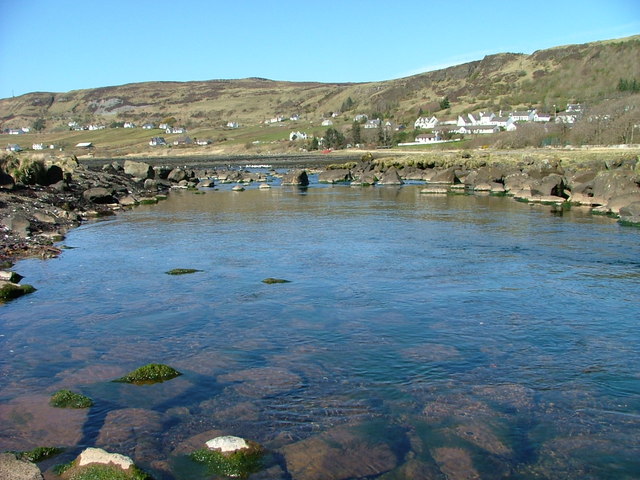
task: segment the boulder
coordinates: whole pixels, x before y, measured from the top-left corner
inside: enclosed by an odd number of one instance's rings
[[[224,453],[230,452],[234,452],[240,450],[249,448],[249,444],[242,438],[234,436],[221,436],[212,439],[206,442],[207,448],[214,450],[218,450]]]
[[[144,162],[139,162],[128,160],[124,161],[124,173],[133,177],[140,180],[144,180],[148,178],[153,178],[154,172],[153,168],[148,163]]]
[[[199,181],[199,183],[197,184],[197,188],[213,188],[215,185],[213,180],[211,179],[206,179]]]
[[[640,202],[640,190],[636,193],[629,193],[612,197],[609,200],[606,205],[612,213],[618,214],[622,208],[635,203]]]
[[[144,189],[147,191],[157,191],[158,189],[158,182],[154,179],[149,178],[144,181]]]
[[[100,204],[110,204],[117,203],[117,201],[114,197],[111,191],[103,187],[95,187],[84,191],[83,196],[84,199],[93,203]]]
[[[187,179],[187,173],[182,169],[178,167],[176,168],[175,168],[168,174],[167,179],[168,180],[175,183],[178,183],[182,181]]]
[[[636,175],[631,171],[622,169],[611,171],[602,171],[594,178],[592,190],[593,196],[597,201],[596,203],[606,205],[611,198],[627,194],[640,192],[637,181]]]
[[[320,173],[318,179],[320,183],[329,183],[333,184],[337,183],[348,182],[352,180],[351,172],[347,169],[330,169],[332,170],[327,170]]]
[[[57,165],[52,165],[47,168],[43,178],[43,185],[47,186],[55,184],[63,180],[64,178],[64,173],[61,167]]]
[[[455,173],[456,169],[453,167],[447,169],[439,171],[431,178],[430,183],[437,183],[448,184],[461,183]]]
[[[532,195],[537,196],[560,196],[564,195],[565,184],[563,176],[556,174],[552,174],[538,180],[531,182],[530,186]]]
[[[400,176],[398,171],[395,167],[391,167],[384,172],[378,182],[381,185],[400,185],[404,183]]]
[[[620,222],[623,223],[631,224],[640,226],[640,202],[635,202],[625,206],[621,208],[619,212],[620,218]]]
[[[32,226],[30,220],[24,215],[19,213],[15,213],[3,218],[0,223],[6,226],[10,230],[16,234],[23,238],[29,237],[31,233]]]
[[[154,178],[163,180],[167,180],[168,177],[172,169],[166,166],[155,166],[157,167],[153,167],[154,173]]]
[[[0,189],[10,190],[13,189],[14,185],[15,185],[15,181],[12,176],[1,170],[0,171]]]
[[[283,176],[282,181],[282,185],[286,185],[309,186],[309,180],[307,174],[305,170],[295,170],[289,172]]]
[[[365,172],[355,175],[354,179],[351,183],[351,185],[362,186],[374,185],[378,179],[373,171],[369,171]]]
[[[15,455],[11,453],[0,453],[0,478],[4,480],[42,480],[43,478],[41,471],[35,464],[27,461],[17,459]]]
[[[509,192],[516,192],[524,190],[529,188],[531,181],[529,175],[523,172],[506,175],[504,179],[505,190]]]

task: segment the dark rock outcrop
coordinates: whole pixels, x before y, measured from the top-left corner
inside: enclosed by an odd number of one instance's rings
[[[294,170],[284,175],[282,179],[282,185],[286,185],[307,186],[309,185],[309,181],[307,173],[305,170]]]

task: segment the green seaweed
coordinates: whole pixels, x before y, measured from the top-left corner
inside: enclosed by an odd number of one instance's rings
[[[133,466],[126,470],[114,465],[93,464],[77,468],[72,463],[71,467],[67,467],[64,471],[59,474],[66,480],[152,480],[151,476],[137,467]]]
[[[18,458],[25,460],[30,462],[37,463],[42,461],[53,457],[63,452],[64,449],[56,447],[37,447],[29,451],[21,452],[17,454]]]
[[[23,285],[19,285],[11,283],[4,283],[0,288],[0,304],[20,297],[26,294],[32,293],[37,290],[32,286],[27,284]]]
[[[263,283],[268,284],[286,283],[290,283],[290,281],[285,279],[281,279],[269,277],[262,280]]]
[[[139,384],[150,384],[163,382],[174,378],[183,374],[169,366],[162,364],[157,364],[153,363],[141,367],[114,381],[117,382]]]
[[[62,389],[53,394],[50,400],[50,405],[57,408],[72,408],[77,409],[88,408],[93,405],[93,401],[88,396]]]
[[[165,273],[169,275],[181,275],[194,273],[203,271],[201,270],[189,268],[176,268],[165,272]]]
[[[231,477],[240,478],[246,478],[253,473],[259,471],[262,467],[262,458],[264,454],[263,448],[250,441],[250,447],[230,453],[224,453],[206,448],[200,449],[192,453],[189,457],[194,461],[208,466],[209,473]]]

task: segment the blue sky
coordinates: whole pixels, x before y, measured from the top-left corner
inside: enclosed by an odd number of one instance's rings
[[[203,0],[0,0],[0,99],[35,91],[57,92],[146,81],[179,81],[257,77],[294,81],[353,82],[388,80],[479,59],[488,54],[507,52],[527,53],[554,46],[617,38],[640,34],[640,0],[594,0],[495,2],[463,0],[455,1],[324,0],[319,2],[266,0],[207,1]]]

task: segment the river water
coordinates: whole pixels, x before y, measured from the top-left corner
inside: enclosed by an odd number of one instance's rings
[[[14,268],[39,290],[0,307],[0,450],[24,450],[43,445],[67,446],[66,453],[42,467],[69,460],[88,445],[128,455],[158,479],[213,478],[190,465],[184,454],[216,435],[237,435],[262,443],[270,452],[263,472],[250,478],[315,479],[330,478],[639,478],[640,466],[640,231],[578,209],[555,212],[548,206],[531,206],[506,197],[420,194],[421,185],[358,188],[312,184],[309,188],[279,187],[232,192],[227,186],[205,192],[175,191],[158,205],[141,206],[112,218],[85,225],[69,233],[63,254],[55,260],[21,260]],[[170,364],[184,375],[162,384],[138,386],[110,382],[131,370],[151,362]],[[81,392],[95,400],[89,411],[56,410],[46,405],[51,394],[62,387]],[[194,268],[200,271],[179,277],[164,274],[172,268]],[[285,279],[290,283],[264,284],[266,277]]]

